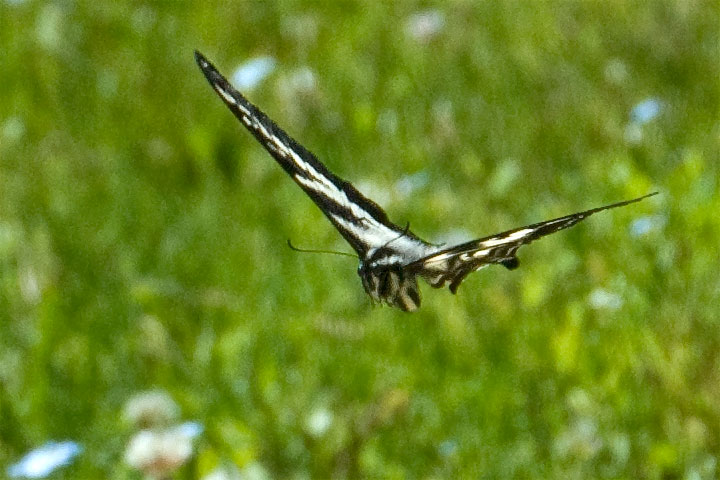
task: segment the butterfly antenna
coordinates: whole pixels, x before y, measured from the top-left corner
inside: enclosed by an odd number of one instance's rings
[[[291,250],[304,253],[315,253],[332,254],[351,257],[354,258],[358,258],[358,256],[350,253],[334,251],[329,250],[325,250],[305,249],[296,247],[292,244],[290,239],[288,239],[287,242],[288,245]]]
[[[409,233],[410,229],[410,224],[408,221],[405,227],[401,233],[396,237],[390,240],[385,244],[384,243],[383,248],[387,247],[389,244],[405,236]],[[444,245],[444,243],[437,244],[433,243],[427,243],[432,246],[439,247]]]
[[[384,244],[382,247],[383,248],[387,247],[388,245],[404,236],[409,232],[410,225],[409,221],[406,225],[406,226],[402,232],[397,236],[393,238]]]

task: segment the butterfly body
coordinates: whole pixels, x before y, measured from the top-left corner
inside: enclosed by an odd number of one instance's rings
[[[372,300],[379,303],[383,302],[406,311],[414,311],[420,306],[420,296],[417,281],[417,273],[405,268],[407,264],[425,257],[433,253],[438,248],[421,241],[415,241],[408,250],[400,251],[393,247],[394,240],[387,245],[377,248],[370,253],[366,259],[361,258],[358,272],[365,290]],[[398,237],[395,241],[399,240],[403,237]]]
[[[511,270],[519,265],[516,252],[519,247],[541,237],[569,227],[597,212],[637,202],[655,193],[511,230],[449,247],[433,245],[421,239],[407,228],[402,228],[391,222],[383,209],[374,202],[364,196],[350,183],[334,175],[310,152],[292,138],[234,88],[229,83],[204,56],[195,51],[196,61],[212,87],[233,113],[315,203],[357,253],[360,260],[358,271],[363,287],[372,300],[408,311],[415,311],[421,304],[418,283],[419,276],[436,289],[448,285],[453,294],[467,275],[491,264],[500,264]]]

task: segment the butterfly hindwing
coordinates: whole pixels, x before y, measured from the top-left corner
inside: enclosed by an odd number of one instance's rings
[[[407,265],[405,270],[424,277],[434,288],[442,288],[447,282],[453,294],[467,275],[479,269],[492,264],[501,264],[509,269],[514,269],[520,264],[515,254],[520,247],[542,237],[570,227],[597,212],[630,204],[656,194],[656,192],[641,197],[596,208],[510,230],[441,250]]]

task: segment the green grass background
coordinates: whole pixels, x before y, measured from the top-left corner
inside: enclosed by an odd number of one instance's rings
[[[139,391],[164,388],[180,404],[184,417],[206,426],[194,460],[178,474],[196,479],[223,462],[260,465],[271,478],[716,478],[720,473],[720,184],[720,63],[718,4],[711,1],[591,2],[249,2],[148,3],[0,2],[0,466],[49,439],[75,439],[86,448],[76,462],[53,478],[140,478],[121,459],[130,432],[121,417],[123,403]],[[392,219],[432,241],[457,232],[471,238],[658,190],[652,200],[602,214],[520,251],[521,267],[513,273],[495,266],[469,277],[455,296],[423,286],[423,306],[415,315],[369,304],[350,258],[292,253],[285,244],[287,237],[302,247],[350,250],[319,211],[226,110],[193,62],[196,47],[227,74],[254,55],[276,57],[277,69],[247,96],[337,173],[382,202]],[[444,28],[432,39],[417,41],[405,31],[406,18],[429,5],[444,13]],[[662,101],[661,115],[642,127],[642,140],[630,143],[624,136],[632,107],[648,97]],[[315,411],[330,412],[333,424],[320,438],[308,434],[307,419]],[[602,309],[588,300],[599,288],[621,300]],[[655,226],[644,235],[631,235],[632,221],[650,215]],[[410,193],[396,186],[403,177],[425,179]],[[314,84],[299,83],[304,68],[313,72]]]

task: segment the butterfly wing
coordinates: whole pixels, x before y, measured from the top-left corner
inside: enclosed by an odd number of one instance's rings
[[[440,288],[449,282],[449,288],[453,294],[467,275],[490,264],[501,264],[510,269],[516,268],[519,263],[515,253],[520,247],[542,237],[570,227],[597,212],[630,204],[656,194],[655,192],[641,197],[596,208],[518,228],[465,243],[439,251],[407,265],[405,271],[424,277],[434,288]]]
[[[200,68],[215,91],[244,126],[248,129],[270,154],[318,206],[361,257],[365,258],[371,252],[391,243],[398,251],[403,248],[422,247],[428,245],[406,229],[398,227],[389,220],[386,213],[374,202],[364,196],[348,182],[334,175],[310,152],[291,137],[233,87],[202,54],[196,51],[195,58]]]

